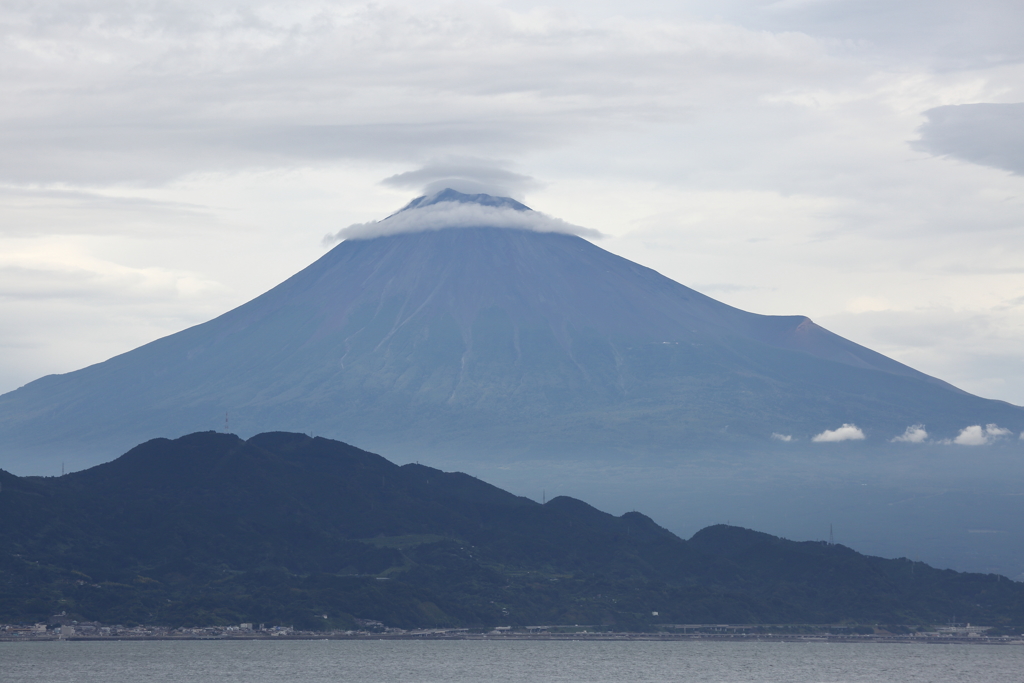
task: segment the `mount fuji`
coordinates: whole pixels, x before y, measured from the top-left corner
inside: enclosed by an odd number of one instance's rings
[[[218,428],[228,413],[232,430],[244,436],[271,430],[307,432],[343,440],[402,458],[426,451],[480,455],[498,451],[555,457],[570,453],[599,459],[625,453],[671,454],[694,448],[744,447],[769,443],[774,433],[802,441],[845,424],[856,425],[868,443],[886,443],[911,425],[924,424],[935,438],[951,438],[967,425],[995,424],[1017,431],[1024,429],[1024,408],[980,398],[834,334],[802,316],[766,316],[735,309],[591,243],[570,226],[511,199],[446,191],[417,199],[385,220],[341,231],[344,240],[316,262],[263,295],[214,319],[76,372],[44,377],[0,397],[0,467],[33,473],[60,459],[78,468],[109,460],[140,441]]]

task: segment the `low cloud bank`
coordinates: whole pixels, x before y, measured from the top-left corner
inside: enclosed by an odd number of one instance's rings
[[[989,424],[983,427],[979,425],[968,426],[961,430],[956,438],[944,442],[958,445],[975,446],[986,445],[998,440],[1011,436],[1012,434],[1011,430],[999,427],[995,424]]]
[[[908,426],[903,434],[892,439],[892,442],[913,443],[924,443],[927,439],[929,435],[922,424],[915,424],[917,425]]]
[[[380,221],[353,224],[333,234],[326,235],[322,241],[325,246],[344,240],[357,239],[370,239],[383,236],[455,228],[475,228],[482,227],[516,229],[547,233],[561,233],[593,238],[603,236],[599,231],[581,227],[536,211],[519,211],[506,207],[493,207],[461,202],[440,202],[423,207],[402,211]]]
[[[852,440],[861,440],[865,439],[865,434],[861,429],[852,424],[845,424],[834,430],[826,430],[812,438],[812,442],[838,442]]]

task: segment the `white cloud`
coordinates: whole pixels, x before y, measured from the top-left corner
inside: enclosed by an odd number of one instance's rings
[[[894,442],[913,443],[923,443],[928,439],[928,434],[923,425],[918,424],[916,425],[908,426],[903,434],[895,437],[891,440]]]
[[[462,202],[440,202],[428,206],[401,211],[380,221],[354,224],[324,238],[324,245],[338,241],[352,239],[370,239],[383,236],[455,228],[491,227],[570,234],[593,238],[602,236],[598,231],[574,225],[533,210],[524,211],[506,207],[494,207]]]
[[[983,445],[989,443],[984,430],[979,424],[962,429],[960,434],[951,442],[960,445],[965,445],[972,446]]]
[[[995,424],[989,424],[983,427],[979,425],[975,425],[966,427],[953,439],[951,443],[959,445],[973,446],[986,445],[1011,435],[1013,433],[1008,429],[999,427]]]
[[[1011,435],[1012,431],[1006,428],[1001,428],[994,424],[988,424],[986,427],[986,434],[991,438],[1003,438]]]
[[[779,433],[773,433],[771,436],[772,439],[784,442],[791,442],[793,439],[792,435],[786,435]]]
[[[416,170],[393,175],[382,181],[383,185],[399,188],[418,190],[427,195],[449,188],[465,194],[478,194],[482,193],[498,196],[512,197],[521,200],[527,190],[536,188],[541,185],[532,177],[510,171],[502,164],[483,159],[451,157],[438,161],[432,162]]]
[[[834,430],[826,430],[812,438],[812,442],[838,442],[852,440],[861,440],[865,439],[865,434],[861,429],[852,424],[845,424]]]

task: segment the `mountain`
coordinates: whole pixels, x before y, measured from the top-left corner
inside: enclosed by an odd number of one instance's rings
[[[995,576],[938,570],[919,562],[868,557],[840,545],[794,542],[732,526],[711,526],[685,542],[636,511],[614,517],[575,499],[560,496],[543,504],[511,494],[472,477],[415,464],[400,465],[343,443],[294,433],[265,433],[244,441],[232,435],[211,432],[145,442],[114,461],[62,477],[16,477],[0,470],[0,622],[37,621],[64,610],[68,619],[181,626],[250,622],[294,624],[302,628],[351,628],[358,618],[400,627],[556,624],[599,624],[622,629],[649,629],[672,623],[836,623],[943,624],[955,613],[959,619],[1009,629],[1024,624],[1024,585]]]
[[[548,231],[552,222],[513,199],[445,192],[417,199],[358,238],[347,239],[316,262],[267,293],[215,319],[76,372],[42,378],[0,397],[0,466],[23,472],[53,471],[60,459],[78,467],[95,464],[145,439],[219,427],[228,412],[232,429],[247,435],[275,428],[337,437],[410,459],[425,451],[471,454],[500,450],[551,457],[573,452],[593,459],[624,452],[677,454],[681,448],[767,444],[774,432],[803,439],[850,422],[865,431],[869,442],[884,443],[912,424],[925,424],[935,437],[950,438],[966,425],[995,423],[1016,431],[1024,430],[1024,408],[979,398],[831,333],[802,316],[763,316],[730,307],[573,235]]]

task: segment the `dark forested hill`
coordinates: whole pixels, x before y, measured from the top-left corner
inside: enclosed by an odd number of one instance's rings
[[[867,557],[842,546],[793,542],[734,527],[711,526],[685,542],[635,511],[616,518],[575,499],[560,497],[543,504],[512,495],[472,477],[413,464],[399,467],[380,457],[336,441],[286,433],[265,433],[247,440],[212,432],[146,442],[110,463],[58,478],[16,477],[0,470],[0,621],[37,620],[63,610],[82,619],[179,625],[247,621],[285,623],[311,628],[350,626],[355,618],[380,620],[395,626],[585,623],[642,629],[657,623],[734,622],[831,622],[942,623],[952,616],[978,623],[1009,625],[1024,622],[1024,586],[996,576],[935,570],[921,563]]]

